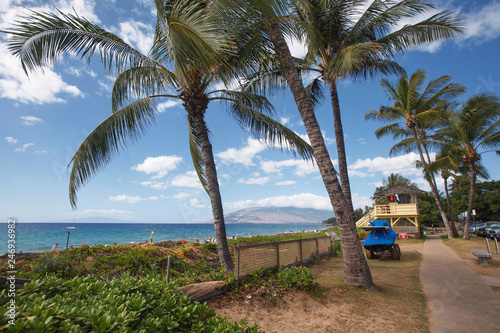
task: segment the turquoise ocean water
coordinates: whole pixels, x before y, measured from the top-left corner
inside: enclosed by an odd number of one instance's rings
[[[58,249],[66,248],[69,233],[69,246],[77,246],[83,243],[90,245],[99,244],[105,245],[120,244],[127,244],[148,241],[153,230],[153,242],[168,240],[184,239],[188,240],[215,236],[213,224],[187,223],[178,224],[170,223],[49,223],[31,223],[17,222],[15,229],[15,238],[16,252],[27,252],[50,251],[53,245],[58,243]],[[246,224],[230,224],[226,225],[227,236],[269,235],[287,232],[321,229],[325,227],[320,223],[261,224],[244,223]],[[8,244],[8,223],[0,223],[0,254],[7,253]]]

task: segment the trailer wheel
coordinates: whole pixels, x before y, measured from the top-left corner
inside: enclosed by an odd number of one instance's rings
[[[401,253],[400,248],[398,244],[394,244],[392,248],[391,249],[392,258],[395,260],[400,260],[401,258]]]
[[[366,255],[367,259],[372,259],[374,258],[373,251],[367,249],[366,251]]]

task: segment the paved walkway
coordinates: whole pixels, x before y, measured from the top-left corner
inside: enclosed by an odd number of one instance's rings
[[[430,310],[430,333],[458,333],[465,332],[469,333],[500,332],[500,297],[486,284],[486,280],[482,278],[471,269],[464,260],[460,259],[453,251],[444,244],[438,235],[428,235],[423,250],[423,257],[420,274],[424,292],[427,297]]]

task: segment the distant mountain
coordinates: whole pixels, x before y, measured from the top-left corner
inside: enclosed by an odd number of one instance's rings
[[[253,208],[243,209],[227,214],[224,216],[226,224],[243,223],[318,223],[334,216],[333,211],[312,209],[308,208],[284,207],[257,207]],[[208,221],[213,223],[213,219]]]

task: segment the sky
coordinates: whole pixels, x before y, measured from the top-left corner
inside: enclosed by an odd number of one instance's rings
[[[97,59],[88,65],[70,55],[62,57],[54,66],[28,78],[21,69],[19,60],[6,51],[6,35],[0,33],[0,222],[15,216],[20,222],[46,222],[93,217],[103,217],[144,223],[153,222],[202,222],[211,219],[210,201],[195,175],[189,152],[185,111],[177,100],[162,100],[158,106],[157,121],[142,138],[130,144],[78,192],[77,210],[72,209],[68,198],[69,162],[82,141],[98,124],[111,114],[110,96],[113,80],[103,71]],[[268,206],[332,209],[317,167],[313,164],[254,139],[234,122],[219,103],[210,103],[206,116],[211,137],[225,213],[251,207]],[[428,80],[451,74],[454,81],[466,86],[468,91],[457,100],[461,102],[475,93],[490,93],[500,95],[500,19],[500,0],[450,0],[436,2],[439,10],[451,10],[459,12],[466,25],[464,36],[411,49],[396,60],[411,74],[418,69],[426,69]],[[353,202],[355,209],[371,205],[374,191],[390,173],[397,173],[413,181],[423,190],[430,190],[421,173],[413,165],[418,156],[414,153],[390,156],[390,149],[396,142],[390,137],[376,139],[374,132],[384,124],[364,119],[365,112],[390,103],[376,78],[360,82],[345,81],[338,84]],[[48,11],[76,12],[119,36],[125,41],[146,54],[152,43],[156,16],[152,0],[99,1],[89,0],[58,0],[52,1],[2,0],[0,4],[0,29],[6,29],[25,8]],[[269,97],[278,112],[275,118],[305,138],[306,132],[290,92],[283,92]],[[326,99],[317,110],[317,116],[332,159],[338,169],[330,100]],[[482,155],[482,160],[493,180],[500,180],[499,159],[492,153]],[[304,56],[304,47],[297,43],[291,43],[293,55]]]

